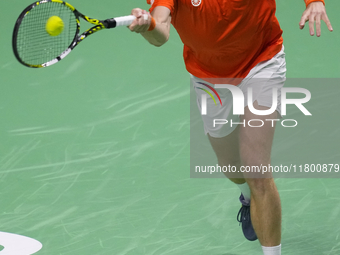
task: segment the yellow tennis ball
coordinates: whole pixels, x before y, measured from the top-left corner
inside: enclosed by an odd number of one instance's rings
[[[61,18],[57,16],[51,16],[47,21],[46,25],[46,29],[47,33],[51,36],[57,36],[63,31],[64,25],[64,24]]]

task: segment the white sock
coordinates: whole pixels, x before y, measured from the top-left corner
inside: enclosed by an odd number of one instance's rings
[[[244,184],[237,184],[237,185],[241,191],[241,192],[243,195],[246,201],[249,202],[251,197],[251,192],[249,187],[246,181]]]
[[[263,254],[266,255],[281,255],[281,243],[280,245],[272,247],[266,247],[262,246]]]

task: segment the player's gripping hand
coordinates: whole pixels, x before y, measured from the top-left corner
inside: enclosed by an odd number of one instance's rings
[[[316,24],[316,33],[317,37],[321,36],[321,20],[323,20],[326,24],[330,32],[334,31],[333,30],[332,26],[328,17],[326,13],[326,10],[324,5],[321,1],[319,2],[313,2],[309,4],[307,8],[304,12],[302,16],[301,20],[299,24],[301,29],[305,28],[304,27],[306,22],[309,21],[309,25],[310,35],[314,36],[315,33],[314,24]]]
[[[131,14],[135,16],[136,16],[136,20],[134,20],[132,24],[129,27],[129,29],[133,32],[140,33],[147,32],[150,26],[151,22],[151,14],[146,11],[139,8],[136,8],[132,10]],[[146,19],[145,20],[144,14],[148,14],[148,18]]]

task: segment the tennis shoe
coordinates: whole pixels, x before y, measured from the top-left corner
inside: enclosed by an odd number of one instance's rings
[[[239,199],[242,205],[242,206],[239,211],[237,216],[237,220],[240,224],[241,225],[242,223],[242,230],[245,237],[247,239],[250,241],[254,241],[257,240],[257,236],[252,225],[250,211],[250,200],[249,202],[245,201],[244,197],[241,193],[241,195]]]

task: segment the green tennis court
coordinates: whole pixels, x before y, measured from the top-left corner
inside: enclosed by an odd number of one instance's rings
[[[259,242],[247,242],[235,217],[241,205],[238,201],[239,189],[225,178],[203,179],[190,178],[190,80],[182,59],[182,43],[172,27],[170,42],[159,48],[151,46],[141,37],[123,27],[110,31],[103,31],[88,39],[64,60],[50,68],[30,69],[19,64],[12,53],[11,42],[13,28],[18,15],[32,0],[23,0],[19,2],[4,1],[0,2],[2,31],[0,38],[0,72],[1,82],[0,105],[0,183],[1,203],[0,232],[12,233],[33,238],[41,242],[44,247],[36,255],[66,255],[71,254],[94,255],[262,255]],[[277,15],[283,29],[288,72],[288,78],[324,78],[323,88],[311,84],[312,97],[318,98],[312,108],[317,114],[304,122],[298,131],[289,131],[279,127],[276,133],[273,150],[273,162],[286,164],[299,159],[312,159],[321,163],[340,163],[339,87],[327,85],[327,78],[332,78],[335,85],[340,72],[340,19],[338,13],[340,2],[327,0],[327,11],[335,32],[329,33],[324,23],[321,38],[309,37],[307,29],[300,31],[298,24],[305,6],[302,0],[277,0]],[[282,199],[283,217],[282,247],[284,255],[340,255],[340,187],[338,178],[281,178],[276,181]],[[145,1],[88,1],[72,0],[72,4],[84,14],[101,19],[129,14],[134,7],[149,9]],[[332,109],[332,116],[322,114],[319,109]],[[0,245],[5,246],[0,237]]]

